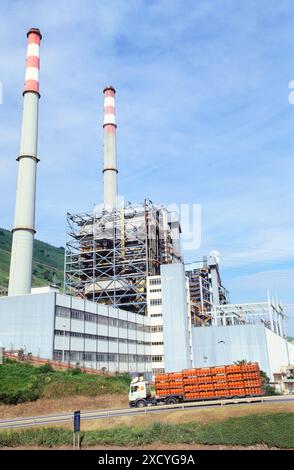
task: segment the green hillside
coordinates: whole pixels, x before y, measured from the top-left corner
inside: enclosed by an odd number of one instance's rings
[[[33,267],[33,277],[32,282],[33,286],[43,286],[54,282],[61,285],[63,281],[64,248],[60,247],[58,248],[38,240],[34,240]],[[10,231],[0,228],[0,286],[6,287],[8,284],[11,245],[12,239],[12,235]]]
[[[19,362],[6,358],[0,368],[0,406],[3,404],[15,404],[30,401],[34,401],[40,398],[59,398],[68,396],[72,397],[81,395],[86,396],[96,396],[100,394],[108,393],[112,394],[116,393],[127,394],[129,385],[131,379],[128,374],[117,374],[116,376],[98,375],[91,375],[83,372],[78,368],[69,369],[65,371],[54,370],[49,363],[42,366],[35,366],[31,364]]]

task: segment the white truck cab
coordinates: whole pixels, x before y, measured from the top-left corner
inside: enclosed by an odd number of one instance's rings
[[[129,402],[130,406],[142,407],[146,406],[147,402],[151,397],[150,384],[148,381],[144,380],[144,377],[140,376],[142,377],[136,377],[131,381],[129,395]]]

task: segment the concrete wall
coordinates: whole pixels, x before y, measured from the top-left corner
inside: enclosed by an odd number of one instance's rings
[[[0,345],[7,349],[22,348],[27,352],[31,352],[33,355],[40,356],[47,359],[52,358],[53,348],[54,316],[56,293],[48,293],[46,294],[41,294],[18,296],[0,298]]]
[[[192,328],[193,347],[194,357],[194,366],[198,367],[231,364],[236,361],[245,359],[245,360],[259,363],[262,370],[266,372],[269,377],[273,380],[273,372],[278,372],[280,367],[288,364],[288,356],[294,358],[294,345],[291,349],[292,345],[276,334],[269,330],[263,325],[256,325],[238,325]],[[289,355],[286,351],[289,350]]]
[[[176,264],[164,265],[161,266],[162,300],[163,330],[165,361],[165,372],[179,371],[183,369],[191,367],[191,360],[189,346],[189,322],[186,291],[186,282],[184,268],[181,262]]]

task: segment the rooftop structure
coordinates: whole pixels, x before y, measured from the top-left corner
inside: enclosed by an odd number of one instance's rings
[[[267,301],[263,302],[236,304],[218,305],[220,306],[215,305],[209,313],[212,319],[212,324],[215,326],[238,325],[253,324],[264,324],[269,329],[281,337],[285,337],[285,317],[282,306],[280,304],[269,297]]]
[[[211,311],[215,305],[223,305],[229,303],[229,292],[222,284],[219,267],[219,259],[212,253],[208,258],[204,256],[202,261],[197,261],[185,265],[186,271],[186,275],[189,279],[189,283],[191,302],[191,313],[192,323],[196,326],[212,325],[212,318]]]

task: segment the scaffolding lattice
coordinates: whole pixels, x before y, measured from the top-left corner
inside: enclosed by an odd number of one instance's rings
[[[238,304],[231,304],[214,306],[210,313],[212,316],[212,325],[217,326],[256,324],[263,323],[268,329],[285,338],[285,317],[282,305],[277,301],[269,297],[267,302],[262,302]]]
[[[136,205],[130,203],[125,207],[111,212],[100,210],[82,214],[67,214],[67,237],[65,259],[65,290],[71,294],[86,299],[107,304],[145,315],[147,306],[146,277],[160,274],[160,264],[172,262],[172,241],[168,225],[163,223],[164,209],[160,209],[154,206],[151,201],[145,199],[144,204]]]
[[[189,280],[189,284],[191,303],[191,320],[194,325],[199,326],[210,324],[212,319],[211,314],[209,313],[213,305],[212,300],[212,294],[210,282],[209,277],[209,272],[207,268],[208,267],[204,267],[196,271],[185,272],[188,276]]]

